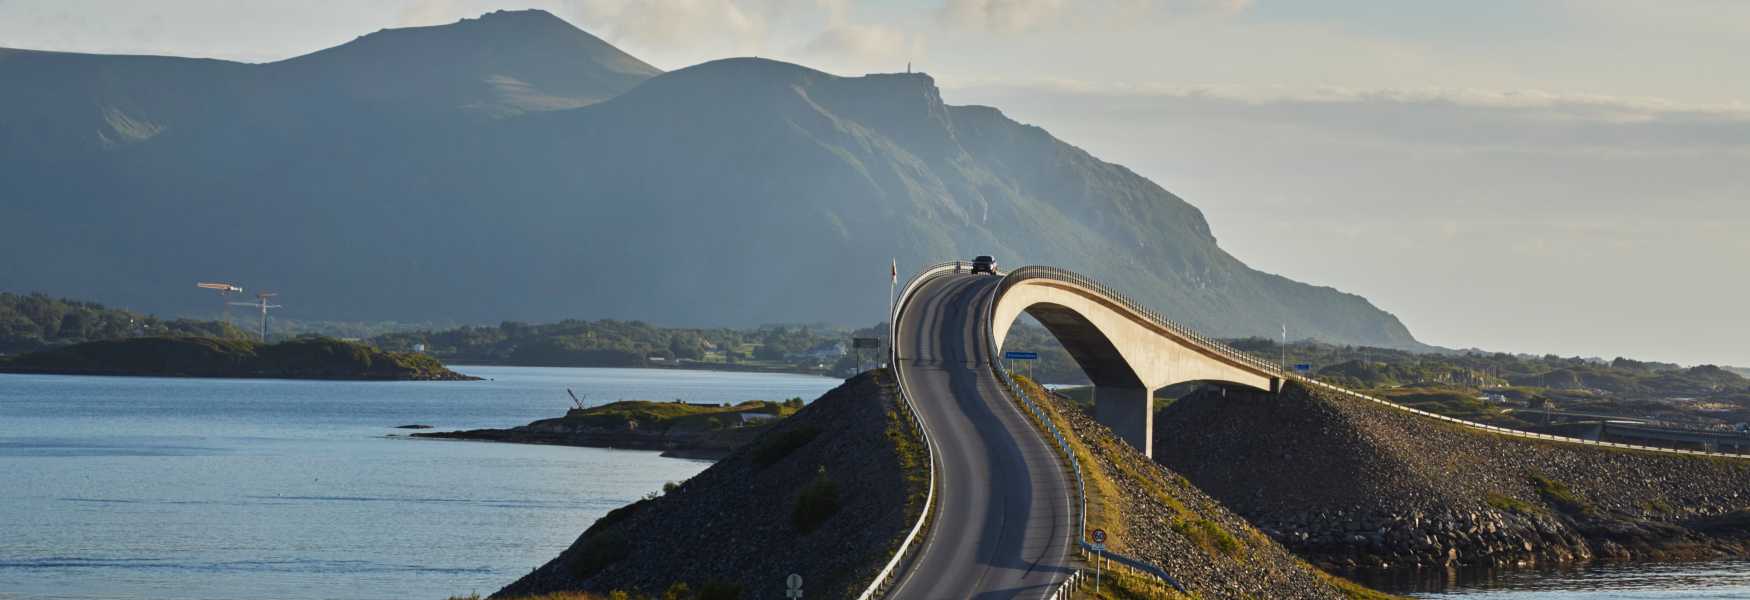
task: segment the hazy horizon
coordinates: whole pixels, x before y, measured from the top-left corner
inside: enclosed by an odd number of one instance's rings
[[[1656,9],[1629,2],[1481,2],[1458,7],[1426,2],[1419,11],[1390,11],[1342,1],[1316,16],[1277,1],[1204,0],[1092,3],[958,0],[875,5],[823,2],[406,1],[373,4],[179,1],[146,6],[0,0],[0,46],[27,49],[178,55],[270,62],[330,47],[381,28],[447,23],[500,8],[544,8],[659,68],[672,69],[727,56],[760,55],[847,75],[914,68],[934,75],[950,104],[988,104],[1159,183],[1204,211],[1223,247],[1255,268],[1361,295],[1398,317],[1426,344],[1498,351],[1750,365],[1750,352],[1740,344],[1750,280],[1742,275],[1750,240],[1735,231],[1750,223],[1750,178],[1742,167],[1750,153],[1750,82],[1732,76],[1735,58],[1750,54],[1750,5],[1702,0],[1662,4]]]

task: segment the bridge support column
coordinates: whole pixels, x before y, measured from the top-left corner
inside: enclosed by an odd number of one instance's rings
[[[1096,421],[1112,429],[1118,436],[1148,457],[1152,458],[1153,420],[1152,401],[1154,390],[1143,388],[1131,388],[1096,386],[1094,390],[1095,415]]]

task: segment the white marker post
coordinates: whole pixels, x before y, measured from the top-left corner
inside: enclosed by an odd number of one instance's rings
[[[803,596],[802,586],[803,580],[799,574],[792,573],[786,579],[786,588],[785,597],[789,599],[801,599]]]

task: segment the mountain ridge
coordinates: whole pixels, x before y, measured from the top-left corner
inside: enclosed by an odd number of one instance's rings
[[[0,164],[0,174],[24,183],[24,201],[6,201],[26,231],[0,246],[12,251],[65,246],[65,239],[102,239],[102,244],[0,264],[19,277],[4,285],[116,301],[164,312],[186,312],[197,300],[176,282],[221,276],[298,295],[321,317],[408,319],[434,315],[469,321],[629,318],[684,325],[780,322],[867,323],[881,316],[887,261],[916,266],[954,256],[994,254],[1008,264],[1053,264],[1097,277],[1191,327],[1222,337],[1274,336],[1279,323],[1329,342],[1420,347],[1399,320],[1357,296],[1253,270],[1220,248],[1200,210],[1148,179],[987,107],[947,105],[930,75],[909,73],[841,77],[806,67],[758,58],[730,58],[652,75],[603,100],[577,106],[503,101],[492,111],[472,110],[467,102],[399,102],[396,95],[430,88],[437,99],[480,98],[480,89],[409,74],[378,96],[355,98],[337,75],[292,78],[310,101],[290,103],[250,78],[188,76],[187,89],[217,89],[246,100],[239,109],[214,110],[123,77],[121,113],[109,127],[140,134],[126,145],[34,154],[27,144],[0,142],[0,156],[31,155],[42,171]],[[321,64],[373,44],[356,41],[313,55],[255,66],[224,62],[214,70]],[[567,56],[575,68],[599,74],[612,70],[571,55],[565,43],[518,41]],[[495,21],[530,20],[549,37],[598,42],[552,29],[551,16],[519,14]],[[414,37],[479,27],[484,18],[418,30]],[[27,129],[0,99],[0,134]],[[65,107],[78,86],[62,85],[47,96]],[[59,144],[78,130],[37,132]],[[65,110],[67,122],[90,122],[90,112]],[[861,289],[853,265],[874,265]],[[546,88],[580,90],[589,76]],[[493,69],[468,68],[462,81]]]

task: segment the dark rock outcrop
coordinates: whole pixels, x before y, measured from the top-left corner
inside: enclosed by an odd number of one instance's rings
[[[721,459],[754,440],[765,428],[761,427],[698,431],[640,430],[610,430],[597,427],[568,425],[561,419],[545,419],[528,425],[505,429],[483,429],[414,433],[412,437],[606,448],[661,451],[664,456],[700,459]]]
[[[692,588],[739,589],[743,598],[770,596],[754,590],[780,589],[788,573],[802,574],[810,597],[849,598],[871,581],[915,520],[928,479],[921,444],[904,423],[893,378],[884,370],[857,376],[766,431],[759,438],[668,493],[615,510],[597,521],[558,557],[496,593],[495,598],[510,598],[573,590],[604,592],[615,590],[659,594],[675,583],[685,582]]]
[[[1336,567],[1500,566],[1561,563],[1599,559],[1686,559],[1744,555],[1750,544],[1743,525],[1750,505],[1750,461],[1679,456],[1518,439],[1471,430],[1364,401],[1331,396],[1291,385],[1281,396],[1236,390],[1201,392],[1176,402],[1156,415],[1156,458],[1305,558]]]

